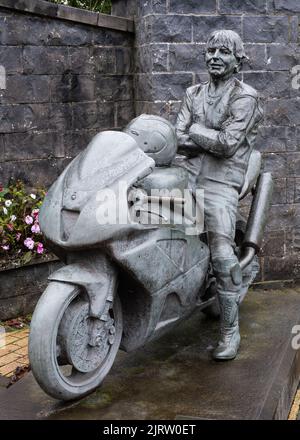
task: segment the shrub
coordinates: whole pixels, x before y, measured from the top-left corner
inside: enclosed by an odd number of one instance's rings
[[[97,12],[110,14],[111,12],[111,0],[49,0],[55,3],[56,3],[79,8],[86,9]]]
[[[25,186],[20,180],[5,187],[0,187],[0,267],[12,261],[17,264],[26,264],[34,257],[44,254],[46,251],[44,247],[43,238],[40,231],[38,213],[46,192],[42,188],[29,193],[25,188]]]

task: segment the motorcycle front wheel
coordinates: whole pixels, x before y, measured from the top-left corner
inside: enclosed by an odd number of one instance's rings
[[[80,287],[55,281],[50,283],[41,297],[34,312],[31,323],[29,342],[29,357],[32,371],[35,378],[43,390],[51,396],[57,399],[66,401],[76,399],[88,394],[100,385],[112,366],[119,348],[123,328],[121,302],[116,294],[113,303],[107,301],[105,314],[99,319],[91,318],[89,314],[89,305],[88,298]],[[92,332],[96,337],[92,342],[91,338]]]

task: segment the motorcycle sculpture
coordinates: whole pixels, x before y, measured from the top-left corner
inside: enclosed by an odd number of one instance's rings
[[[39,301],[32,318],[29,346],[29,354],[33,374],[45,392],[57,399],[70,400],[84,396],[99,386],[112,366],[119,348],[129,352],[157,337],[199,308],[208,314],[216,314],[218,306],[214,294],[214,279],[211,274],[209,249],[205,239],[205,231],[196,235],[186,233],[194,220],[178,221],[185,204],[190,204],[194,210],[197,203],[190,189],[188,171],[182,166],[173,165],[177,146],[175,130],[169,122],[157,116],[142,115],[131,122],[123,132],[105,131],[96,135],[86,149],[71,162],[48,192],[39,215],[41,228],[50,249],[66,264],[49,277],[49,284]],[[252,190],[254,196],[248,222],[239,217],[236,228],[236,243],[243,274],[243,287],[242,300],[257,272],[256,254],[260,247],[271,195],[272,181],[270,173],[261,174],[261,161],[259,152],[252,152],[241,198]],[[166,196],[166,191],[181,190],[183,197]],[[152,189],[163,191],[153,197]],[[104,216],[113,217],[107,222],[102,221]],[[120,221],[121,216],[132,221]]]

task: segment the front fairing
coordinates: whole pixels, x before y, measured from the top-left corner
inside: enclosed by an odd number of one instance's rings
[[[141,225],[124,221],[128,207],[127,198],[127,188],[152,171],[155,165],[153,160],[144,153],[130,136],[122,132],[106,131],[96,135],[86,149],[72,161],[53,185],[48,192],[40,211],[40,223],[42,232],[48,241],[67,249],[81,249],[90,246],[96,246],[101,243],[124,233],[141,228]],[[108,224],[102,223],[104,210],[107,214]],[[122,219],[120,219],[120,209],[122,209]]]

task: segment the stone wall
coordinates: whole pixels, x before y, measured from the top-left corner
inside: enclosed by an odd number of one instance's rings
[[[56,5],[40,0],[0,0],[0,59],[7,72],[7,90],[1,90],[0,121],[0,182],[5,182],[11,177],[20,177],[30,185],[49,185],[63,169],[68,161],[83,148],[97,131],[109,128],[121,128],[135,115],[143,112],[159,114],[174,122],[185,88],[206,78],[203,54],[205,42],[209,32],[216,29],[225,28],[236,30],[244,39],[249,59],[239,77],[260,91],[264,99],[265,118],[257,140],[257,148],[263,153],[266,170],[271,170],[275,178],[275,191],[261,261],[261,280],[279,280],[300,278],[300,141],[299,123],[300,107],[299,90],[292,88],[292,67],[300,64],[299,33],[300,1],[293,0],[113,0],[113,14],[126,17],[122,19]],[[135,40],[130,17],[135,19]]]
[[[276,280],[300,278],[300,131],[300,91],[292,88],[291,67],[300,64],[299,35],[299,24],[300,4],[299,0],[185,0],[138,0],[135,11],[136,29],[136,56],[135,97],[137,114],[144,112],[158,114],[168,118],[174,123],[185,88],[206,78],[203,53],[207,36],[211,31],[222,28],[235,30],[241,35],[244,41],[249,60],[244,66],[240,78],[256,88],[264,99],[265,118],[257,140],[257,148],[263,153],[265,170],[272,171],[275,181],[275,190],[261,261],[262,271],[260,280]],[[121,7],[121,0],[114,3]]]
[[[101,130],[122,127],[134,116],[132,64],[133,56],[133,27],[130,21],[87,11],[56,5],[42,0],[28,0],[16,1],[0,0],[0,64],[6,69],[6,90],[0,90],[0,182],[5,184],[11,177],[20,178],[32,186],[44,185],[48,187],[61,172],[69,160],[85,147],[95,133]]]

